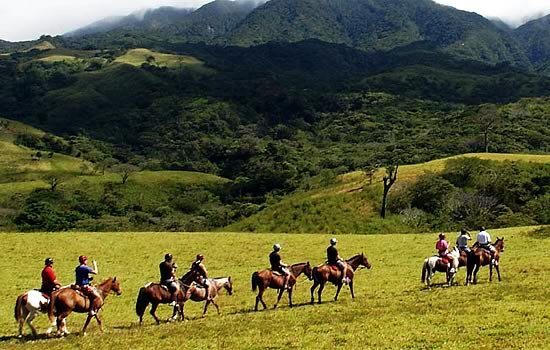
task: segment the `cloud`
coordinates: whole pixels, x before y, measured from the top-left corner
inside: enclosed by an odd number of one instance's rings
[[[550,13],[550,0],[435,0],[436,2],[464,10],[478,13],[486,17],[491,18],[496,17],[513,26],[518,26],[532,19],[546,15]]]
[[[126,15],[140,10],[162,6],[171,6],[185,8],[196,8],[208,2],[208,0],[0,0],[0,39],[15,41],[36,39],[43,34],[58,35],[74,30],[106,17]],[[436,0],[436,2],[469,11],[477,12],[488,17],[498,17],[513,25],[518,25],[529,19],[550,13],[550,0]]]

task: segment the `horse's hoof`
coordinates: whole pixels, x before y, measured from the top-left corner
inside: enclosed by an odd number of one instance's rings
[[[24,337],[22,336],[24,335],[21,334],[17,335],[18,340],[19,339],[22,339]]]
[[[84,332],[83,331],[82,336],[87,336],[87,334],[88,333]]]

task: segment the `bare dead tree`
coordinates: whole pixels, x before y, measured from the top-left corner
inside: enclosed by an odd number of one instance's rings
[[[393,165],[386,168],[386,174],[383,178],[383,182],[384,188],[383,192],[382,205],[380,214],[383,219],[386,215],[387,201],[388,194],[392,186],[393,186],[397,179],[398,167],[400,165]]]
[[[489,153],[489,135],[495,128],[499,120],[499,114],[496,106],[492,105],[483,105],[478,111],[475,117],[481,133],[483,137],[483,141],[485,153]]]

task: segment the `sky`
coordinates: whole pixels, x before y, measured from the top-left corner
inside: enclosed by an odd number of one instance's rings
[[[106,17],[126,15],[136,11],[163,6],[168,6],[196,8],[210,0],[0,0],[0,39],[12,41],[33,40],[43,34],[58,35],[74,30]],[[487,17],[498,17],[511,24],[516,26],[521,24],[532,17],[550,13],[550,0],[435,0],[437,2],[464,10],[476,12]]]

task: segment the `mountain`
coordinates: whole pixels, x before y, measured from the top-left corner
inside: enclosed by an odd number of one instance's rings
[[[184,17],[190,14],[194,10],[185,8],[163,7],[155,9],[149,9],[142,13],[135,13],[127,16],[113,17],[106,18],[74,31],[64,34],[68,37],[78,37],[91,34],[107,32],[114,30],[134,30],[138,29],[145,30],[149,30],[160,29],[164,27],[180,20]]]
[[[333,43],[341,43],[368,51],[387,50],[419,41],[426,41],[436,44],[438,48],[464,58],[471,58],[490,63],[511,62],[519,66],[528,67],[529,63],[521,48],[509,33],[498,28],[488,20],[480,15],[437,4],[430,0],[271,0],[256,9],[232,31],[228,39],[229,44],[248,46],[274,41],[295,42],[308,39],[316,39]]]
[[[514,31],[514,34],[517,39],[523,46],[529,59],[538,69],[540,71],[550,74],[550,15],[531,21],[521,26]]]

